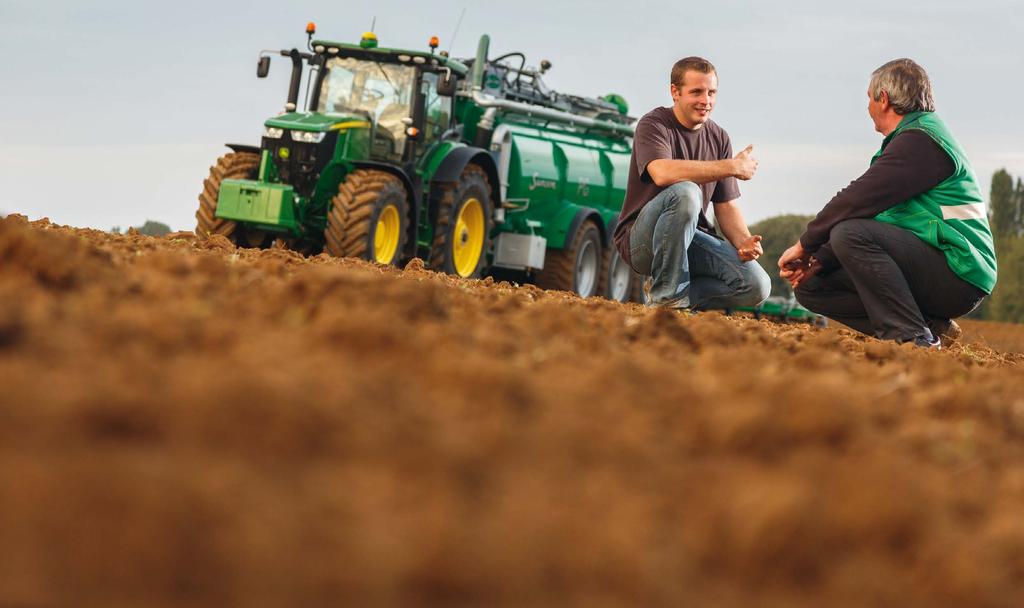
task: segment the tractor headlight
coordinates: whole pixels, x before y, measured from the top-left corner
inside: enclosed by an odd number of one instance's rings
[[[268,138],[279,139],[283,136],[284,130],[281,128],[270,127],[266,127],[265,131],[264,136]]]
[[[310,143],[320,143],[324,138],[327,132],[293,131],[291,133],[292,140],[297,142]]]

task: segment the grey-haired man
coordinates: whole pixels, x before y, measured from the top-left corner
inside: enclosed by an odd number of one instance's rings
[[[939,347],[941,335],[954,340],[960,332],[953,319],[972,311],[995,286],[996,262],[984,200],[964,151],[935,112],[931,85],[925,70],[910,59],[896,59],[876,69],[868,87],[868,114],[884,139],[867,172],[836,195],[808,225],[804,235],[779,258],[780,274],[793,285],[799,303],[866,334],[925,347]]]

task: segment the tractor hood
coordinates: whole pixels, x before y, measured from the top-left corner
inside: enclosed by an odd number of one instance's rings
[[[356,115],[343,115],[315,113],[306,113],[294,112],[280,115],[269,119],[265,122],[265,126],[293,130],[319,132],[352,128],[368,128],[370,124],[365,117]]]

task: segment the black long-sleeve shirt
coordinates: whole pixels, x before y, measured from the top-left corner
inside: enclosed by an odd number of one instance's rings
[[[858,218],[872,218],[883,211],[932,188],[951,176],[955,170],[954,160],[929,136],[920,130],[907,130],[893,137],[878,158],[863,175],[836,194],[808,225],[800,241],[806,253],[812,254],[827,268],[839,265],[827,243],[832,228],[841,221]]]

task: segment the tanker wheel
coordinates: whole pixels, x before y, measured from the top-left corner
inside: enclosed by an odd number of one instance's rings
[[[621,302],[640,302],[642,298],[641,291],[642,279],[624,260],[616,248],[612,246],[607,248],[604,253],[602,267],[601,282],[598,294],[610,300]]]
[[[400,179],[389,173],[377,170],[360,169],[350,173],[339,186],[337,195],[332,198],[325,231],[325,249],[329,254],[339,257],[357,257],[382,264],[396,264],[401,258],[408,230],[408,195]]]
[[[456,184],[444,187],[439,205],[430,257],[431,269],[466,278],[475,278],[481,275],[486,265],[486,253],[490,245],[490,234],[492,227],[493,208],[490,183],[484,170],[476,164],[468,164]]]
[[[256,179],[260,160],[259,154],[248,152],[230,152],[218,158],[215,165],[211,167],[209,176],[204,180],[203,189],[199,196],[199,208],[196,214],[197,221],[196,234],[202,238],[208,238],[213,235],[219,234],[236,241],[237,222],[216,217],[216,211],[220,186],[223,179]]]
[[[538,273],[536,283],[538,287],[574,292],[583,297],[588,297],[599,294],[602,257],[601,236],[596,224],[588,220],[580,225],[567,248],[560,250],[548,249],[545,259],[544,268]]]

